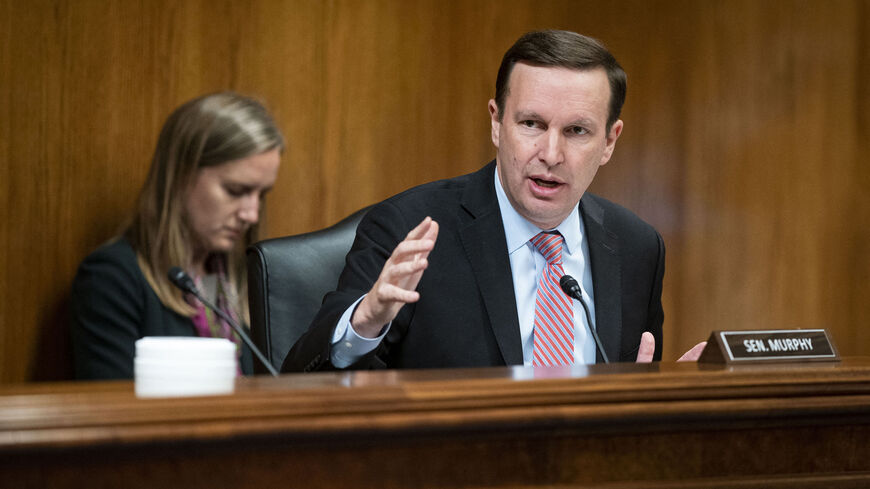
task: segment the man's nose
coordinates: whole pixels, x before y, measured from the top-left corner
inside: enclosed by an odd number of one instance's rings
[[[553,166],[562,163],[564,159],[563,144],[563,139],[560,131],[550,130],[542,135],[539,142],[539,151],[538,158],[548,166]]]

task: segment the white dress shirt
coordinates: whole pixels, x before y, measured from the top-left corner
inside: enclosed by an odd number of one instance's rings
[[[496,170],[494,183],[503,222],[511,267],[521,336],[524,365],[532,365],[534,342],[534,318],[537,284],[547,262],[529,241],[542,230],[521,216],[511,205],[502,187]],[[595,309],[592,291],[592,280],[587,239],[584,226],[579,216],[579,206],[575,206],[570,215],[554,229],[560,232],[564,238],[562,258],[564,272],[578,279],[584,299],[589,307],[594,327]],[[345,311],[334,330],[331,361],[336,368],[347,367],[378,346],[390,328],[389,323],[377,338],[365,338],[358,335],[350,324],[350,319],[362,296]],[[574,354],[576,364],[595,363],[595,341],[590,337],[583,308],[577,300],[572,300],[575,329]]]

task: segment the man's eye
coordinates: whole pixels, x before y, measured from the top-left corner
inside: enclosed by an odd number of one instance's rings
[[[537,122],[532,120],[523,120],[525,121],[521,121],[521,125],[522,125],[529,128],[533,128],[538,126]]]
[[[570,128],[570,132],[575,135],[583,135],[588,134],[588,130],[586,128],[578,126],[573,126],[575,127]]]

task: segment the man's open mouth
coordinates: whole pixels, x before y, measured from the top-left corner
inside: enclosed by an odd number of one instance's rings
[[[560,183],[555,181],[545,180],[537,178],[533,178],[533,181],[538,185],[542,187],[549,188],[553,188],[559,185],[560,185]]]

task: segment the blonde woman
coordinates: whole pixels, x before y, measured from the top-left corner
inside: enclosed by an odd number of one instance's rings
[[[248,314],[244,249],[255,240],[262,199],[276,181],[284,140],[267,110],[254,99],[228,92],[203,96],[185,103],[170,115],[161,131],[145,185],[123,233],[84,259],[73,282],[71,302],[72,332],[76,377],[80,379],[133,378],[134,341],[145,336],[196,336],[229,338],[238,345],[241,373],[252,373],[252,354],[229,326],[194,298],[182,294],[167,278],[168,269],[178,265],[189,273],[206,296],[231,316],[245,320]]]

